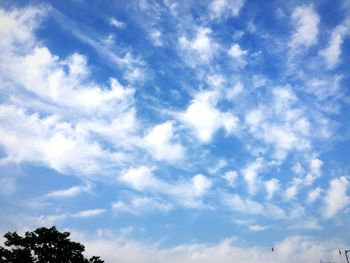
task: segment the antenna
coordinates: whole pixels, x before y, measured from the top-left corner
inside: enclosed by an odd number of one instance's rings
[[[345,251],[346,260],[347,258],[347,263],[349,263],[349,259],[347,254],[350,252],[350,250],[345,250],[344,253]]]

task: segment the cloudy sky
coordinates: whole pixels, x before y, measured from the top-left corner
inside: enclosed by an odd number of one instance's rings
[[[2,0],[0,7],[0,232],[32,230],[39,226],[56,226],[61,230],[70,231],[74,239],[84,242],[88,254],[101,256],[108,262],[233,262],[318,262],[322,260],[341,261],[337,249],[350,249],[350,88],[350,2],[346,0],[294,1],[225,0],[184,1],[158,0],[112,1],[80,0],[42,1]]]

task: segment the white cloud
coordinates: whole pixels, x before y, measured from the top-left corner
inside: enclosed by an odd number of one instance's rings
[[[19,57],[14,54],[14,61],[10,62],[8,73],[13,83],[22,87],[44,99],[48,100],[60,106],[78,109],[81,111],[101,111],[99,112],[114,110],[118,106],[124,106],[123,103],[129,103],[133,95],[133,89],[126,88],[122,87],[116,79],[111,79],[108,89],[101,87],[89,80],[89,73],[86,58],[79,54],[74,54],[64,60],[60,60],[55,56],[45,47],[36,47],[32,52],[23,57]],[[67,73],[64,68],[65,64],[70,69]]]
[[[330,181],[330,185],[323,200],[324,202],[323,212],[325,218],[328,219],[332,218],[339,212],[350,204],[350,198],[347,194],[347,191],[349,183],[348,179],[344,176],[341,176],[341,177],[333,179]]]
[[[245,121],[251,134],[258,139],[273,147],[274,152],[274,156],[277,160],[281,160],[285,159],[289,152],[293,151],[302,152],[306,152],[311,149],[310,126],[310,122],[304,115],[304,110],[298,106],[298,99],[292,90],[287,87],[277,87],[272,90],[273,99],[268,107],[266,105],[262,105],[250,111],[248,111],[245,117]]]
[[[91,187],[90,185],[80,185],[78,186],[74,186],[67,189],[60,190],[56,190],[49,193],[45,196],[52,198],[65,198],[74,197],[84,192],[90,191]]]
[[[339,257],[337,248],[347,247],[347,245],[338,240],[321,241],[316,239],[305,236],[289,236],[273,245],[275,253],[271,254],[271,247],[263,246],[244,246],[240,244],[239,239],[235,238],[228,238],[213,244],[205,244],[199,243],[181,244],[177,246],[168,248],[163,248],[158,245],[147,244],[135,241],[115,239],[99,239],[91,240],[84,238],[79,239],[86,247],[88,256],[99,255],[107,262],[121,262],[119,263],[142,262],[140,261],[159,263],[163,262],[176,263],[184,262],[193,263],[205,263],[214,262],[227,263],[231,262],[254,263],[258,262],[265,263],[271,262],[275,256],[280,263],[307,262],[319,262],[320,258],[332,261],[337,261]]]
[[[130,46],[127,48],[117,45],[114,40],[107,36],[107,42],[105,37],[91,27],[83,26],[61,13],[56,9],[52,16],[63,29],[72,34],[72,36],[93,48],[104,61],[108,65],[119,68],[123,73],[123,78],[130,83],[141,83],[147,79],[147,75],[148,73],[145,67],[145,61],[134,55]]]
[[[156,126],[149,130],[144,139],[146,149],[150,152],[155,159],[159,160],[163,160],[171,162],[175,162],[183,159],[185,156],[184,150],[181,144],[172,142],[174,139],[174,128],[172,122],[166,122]]]
[[[303,182],[303,180],[295,177],[295,178],[292,179],[290,186],[286,189],[285,194],[286,200],[295,199],[299,192],[301,186]]]
[[[243,6],[245,2],[245,0],[213,0],[210,5],[209,7],[211,19],[224,18],[226,18],[232,16],[238,16],[240,11]]]
[[[349,25],[350,21],[346,21],[346,23],[339,25],[332,31],[328,46],[325,49],[321,50],[319,54],[323,57],[326,63],[327,67],[327,68],[332,69],[336,67],[339,63],[340,61],[341,51],[341,47],[344,39],[347,35],[349,31]]]
[[[122,201],[116,201],[112,203],[112,208],[115,213],[126,213],[137,214],[137,211],[136,211],[129,205]]]
[[[135,168],[131,168],[124,173],[119,179],[124,182],[126,183],[135,189],[140,191],[148,189],[162,189],[164,184],[162,184],[164,183],[153,176],[153,171],[154,170],[149,167],[145,166],[140,166],[142,167]]]
[[[207,177],[201,174],[197,174],[191,178],[192,179],[187,181],[181,182],[181,181],[172,185],[168,184],[167,191],[165,194],[169,194],[181,205],[188,208],[208,208],[208,205],[203,203],[203,197],[207,195],[209,191],[212,186],[212,181]]]
[[[152,30],[150,33],[150,37],[154,45],[158,47],[163,46],[163,42],[162,35],[161,31],[157,30]]]
[[[11,11],[6,11],[0,8],[0,35],[2,40],[0,45],[3,50],[9,50],[13,51],[15,46],[19,43],[24,44],[24,48],[31,48],[34,43],[35,39],[33,36],[33,32],[38,26],[43,18],[47,13],[48,9],[43,6],[29,6],[20,10],[14,9]]]
[[[200,174],[197,174],[191,179],[195,196],[201,196],[206,193],[209,188],[210,188],[212,184],[210,180],[206,177]]]
[[[166,201],[151,197],[137,197],[130,200],[132,201],[127,202],[121,201],[117,201],[112,203],[112,208],[114,212],[118,214],[121,213],[130,213],[136,215],[143,215],[144,213],[157,212],[167,212],[173,209],[173,205],[170,203]]]
[[[102,214],[106,212],[106,210],[104,209],[91,209],[89,210],[84,210],[77,213],[67,213],[55,214],[41,215],[37,217],[33,217],[31,220],[33,221],[29,223],[34,227],[36,223],[40,227],[44,226],[49,227],[65,220],[73,218],[85,218],[97,216]]]
[[[311,230],[322,230],[323,228],[315,218],[303,218],[301,222],[298,222],[290,226],[291,229]]]
[[[323,165],[323,163],[320,159],[316,158],[314,158],[310,160],[309,167],[309,172],[306,176],[304,180],[306,185],[311,185],[317,178],[321,176],[321,169]]]
[[[229,56],[233,58],[240,66],[244,66],[247,64],[246,59],[246,57],[248,53],[248,51],[242,49],[239,44],[235,43],[236,44],[232,44],[232,45],[228,52]]]
[[[280,187],[280,183],[278,179],[274,178],[271,179],[265,182],[265,186],[267,194],[267,199],[270,200],[272,199],[275,193]]]
[[[323,191],[320,187],[316,187],[316,188],[310,191],[307,196],[307,200],[306,200],[308,204],[312,204],[313,203],[318,199],[320,198],[321,194]]]
[[[239,174],[235,171],[228,171],[224,174],[223,178],[226,179],[229,185],[232,186],[234,185],[237,179],[238,175]]]
[[[264,231],[270,228],[271,227],[267,226],[256,224],[251,220],[234,219],[233,222],[239,225],[246,227],[252,232],[259,232]]]
[[[320,20],[319,15],[317,14],[312,6],[298,6],[294,11],[292,15],[292,20],[294,24],[296,29],[289,44],[293,48],[304,47],[308,48],[309,47],[317,42],[318,32],[318,27]]]
[[[196,36],[191,40],[190,40],[184,36],[180,38],[179,42],[181,49],[185,51],[185,53],[188,57],[187,61],[190,66],[195,66],[197,62],[207,63],[211,61],[215,54],[216,50],[218,46],[211,37],[211,33],[212,33],[211,29],[204,27],[200,27],[197,29]]]
[[[5,105],[0,105],[0,123],[2,123],[0,130],[0,143],[4,148],[7,155],[2,161],[13,162],[17,163],[24,162],[32,162],[45,165],[54,169],[62,173],[74,172],[83,175],[91,174],[97,171],[103,164],[113,160],[116,161],[113,153],[105,151],[96,143],[90,141],[86,133],[81,132],[77,130],[68,123],[59,121],[56,115],[42,118],[37,114],[30,114],[20,108],[18,109],[13,106]]]
[[[142,166],[137,168],[132,168],[127,171],[122,175],[120,176],[120,180],[135,189],[142,192],[146,193],[161,194],[167,196],[171,198],[177,203],[181,206],[188,207],[197,208],[201,208],[205,206],[202,201],[202,198],[206,195],[212,184],[211,180],[202,174],[198,174],[194,176],[188,180],[179,180],[171,183],[164,180],[159,179],[153,175],[153,169],[146,166]]]
[[[111,25],[119,29],[123,29],[126,28],[126,24],[123,22],[112,17],[109,22],[110,24]]]
[[[227,100],[232,102],[237,98],[239,94],[241,94],[244,89],[242,83],[238,82],[233,87],[225,89],[225,93],[224,96]]]
[[[57,223],[66,219],[67,219],[68,215],[66,214],[62,214],[58,215],[41,215],[37,218],[35,218],[36,222],[39,226],[43,226],[50,227],[57,224]]]
[[[251,231],[254,232],[259,232],[264,231],[270,228],[269,226],[264,226],[256,224],[252,224],[254,225],[250,225],[248,226]]]
[[[107,173],[110,168],[126,161],[125,155],[122,148],[104,147],[102,142],[110,141],[114,145],[131,147],[136,144],[132,141],[137,129],[136,112],[134,106],[134,89],[122,86],[116,79],[111,78],[108,85],[104,86],[98,84],[91,79],[92,75],[88,66],[87,58],[80,54],[75,53],[65,58],[60,58],[51,53],[49,49],[36,39],[34,32],[40,21],[41,17],[45,11],[32,7],[10,12],[1,11],[3,22],[11,28],[11,33],[4,27],[0,27],[0,33],[4,38],[1,44],[0,57],[5,67],[1,68],[0,79],[13,96],[0,108],[1,136],[0,143],[4,149],[6,156],[1,162],[30,162],[50,167],[61,173],[70,173],[82,175],[91,175],[99,171],[103,170]],[[120,63],[127,64],[131,57],[127,54]]]
[[[283,209],[279,206],[272,203],[269,203],[267,202],[263,205],[265,206],[265,210],[263,215],[272,219],[277,220],[286,219],[288,218],[285,210]]]
[[[243,198],[237,194],[231,195],[225,194],[227,195],[224,195],[223,201],[226,206],[233,211],[239,212],[245,214],[263,214],[264,210],[264,206],[260,203],[247,198]]]
[[[308,81],[307,82],[307,87],[306,91],[316,96],[316,98],[320,101],[324,101],[331,97],[335,97],[339,96],[340,93],[341,95],[341,83],[344,77],[343,75],[333,74],[335,75],[325,77],[315,78]]]
[[[85,218],[97,216],[102,214],[106,212],[106,209],[90,209],[88,210],[84,210],[74,214],[72,214],[72,217],[81,218]]]
[[[242,174],[246,182],[248,187],[248,191],[250,195],[253,195],[257,193],[259,186],[260,180],[258,177],[258,173],[261,172],[264,167],[263,164],[264,164],[262,159],[260,158],[257,159],[257,160],[252,163],[251,163],[245,168],[241,171]]]
[[[224,128],[227,134],[232,134],[235,130],[238,122],[238,118],[229,112],[223,112],[216,108],[218,102],[218,98],[222,95],[215,91],[202,91],[197,94],[188,107],[184,113],[180,114],[180,119],[186,123],[186,124],[194,129],[195,133],[200,140],[204,143],[210,142],[215,132],[220,128]]]
[[[227,166],[227,164],[226,160],[222,159],[221,159],[216,165],[209,169],[208,168],[208,172],[211,174],[215,174],[218,173],[221,169]]]
[[[289,216],[288,214],[289,219],[295,220],[298,219],[302,219],[305,215],[305,208],[301,205],[297,203],[296,204],[295,203],[289,212]]]

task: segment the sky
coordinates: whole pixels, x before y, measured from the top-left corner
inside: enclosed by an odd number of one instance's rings
[[[350,249],[350,90],[350,2],[338,0],[301,1],[217,0],[193,1],[150,0],[116,1],[86,0],[37,1],[2,0],[0,7],[0,233],[16,230],[21,233],[42,226],[57,226],[59,230],[70,232],[73,239],[84,243],[87,255],[99,255],[107,262],[191,262],[239,262],[243,263],[345,261],[344,254],[339,255],[338,250]]]

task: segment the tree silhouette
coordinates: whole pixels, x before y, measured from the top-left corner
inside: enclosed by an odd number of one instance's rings
[[[24,237],[22,237],[15,232],[8,232],[3,236],[7,239],[4,243],[7,248],[0,246],[0,263],[32,263],[103,263],[104,261],[99,258],[94,256],[89,259],[85,258],[82,253],[85,249],[82,244],[69,240],[70,232],[65,232],[61,233],[54,227],[49,228],[41,227],[32,232],[26,232]]]

